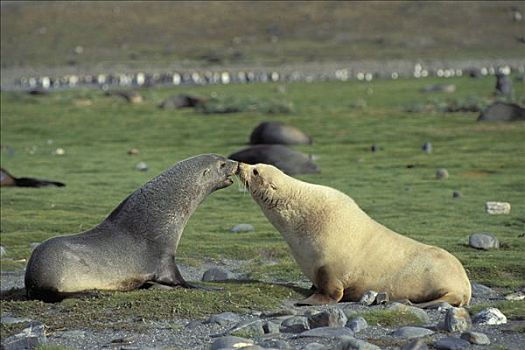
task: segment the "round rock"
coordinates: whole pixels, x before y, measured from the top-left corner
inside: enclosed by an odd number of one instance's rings
[[[221,281],[225,281],[229,279],[231,275],[231,272],[227,270],[221,268],[215,267],[216,268],[211,268],[204,272],[203,276],[202,277],[202,281],[208,282]]]
[[[297,317],[292,317],[287,319],[282,322],[280,329],[281,332],[286,333],[298,333],[303,332],[306,330],[310,329],[310,326],[309,326],[307,317],[301,316],[295,316]]]
[[[470,343],[467,341],[463,339],[452,337],[447,337],[438,340],[434,343],[434,347],[440,350],[460,350],[465,349],[470,347]]]
[[[388,308],[389,310],[398,311],[402,312],[409,313],[417,317],[423,324],[427,324],[430,323],[430,318],[427,313],[422,309],[417,307],[411,306],[396,302],[393,302]]]
[[[447,169],[441,168],[436,171],[436,175],[435,175],[437,179],[447,179],[449,177],[449,173],[448,173]]]
[[[232,336],[224,336],[226,337],[219,338],[214,341],[211,346],[211,350],[227,349],[232,348],[240,348],[250,346],[254,344],[252,340],[244,338]]]
[[[362,317],[357,317],[347,322],[346,327],[350,329],[355,333],[357,333],[367,328],[368,324],[366,320]]]
[[[136,164],[135,169],[139,171],[147,171],[149,169],[148,165],[144,162],[140,162]]]
[[[313,329],[302,332],[296,337],[308,337],[331,338],[340,338],[344,336],[353,336],[354,332],[348,328],[344,327],[319,327]]]
[[[472,327],[472,322],[469,314],[467,310],[463,308],[457,308],[453,307],[453,308],[448,309],[446,314],[445,319],[444,325],[446,330],[450,332],[456,332],[465,331]]]
[[[404,327],[399,328],[391,334],[394,336],[404,338],[416,338],[425,336],[430,335],[434,333],[433,331],[425,328],[419,327],[406,326]]]
[[[213,315],[207,320],[207,323],[214,323],[218,324],[222,326],[226,325],[230,323],[239,322],[240,320],[240,316],[232,312],[224,312],[219,314]]]
[[[498,293],[489,287],[486,286],[481,284],[475,283],[471,283],[472,295],[472,297],[477,298],[491,298],[498,297]]]
[[[333,349],[342,350],[348,350],[352,349],[361,350],[380,350],[381,348],[373,344],[367,342],[363,340],[357,339],[351,336],[343,336],[345,337],[341,337],[341,342]]]
[[[362,304],[370,306],[371,305],[374,303],[378,294],[378,292],[369,290],[371,291],[367,291],[361,298],[359,302]]]
[[[245,232],[250,232],[254,231],[254,229],[253,225],[249,224],[240,224],[233,226],[230,230],[230,232],[236,233]]]
[[[469,246],[473,247],[473,248],[486,250],[491,249],[496,249],[500,246],[499,242],[497,238],[491,234],[487,233],[474,233],[469,236]]]
[[[499,309],[495,308],[490,308],[483,310],[474,316],[473,321],[474,323],[482,325],[496,325],[503,324],[507,323],[507,318]]]
[[[428,350],[428,346],[427,345],[423,340],[424,339],[417,339],[408,343],[400,349],[403,350]]]
[[[323,350],[327,349],[324,345],[317,343],[313,342],[315,343],[310,343],[301,348],[301,350]]]
[[[432,146],[431,142],[426,142],[421,146],[423,147],[421,147],[424,152],[428,154],[432,153]]]
[[[468,331],[461,334],[461,339],[463,339],[471,343],[471,344],[480,345],[489,345],[490,341],[487,335],[480,332]]]
[[[326,327],[344,327],[348,320],[346,316],[342,310],[338,308],[332,308],[327,310],[326,310],[308,317],[308,321],[311,328]]]

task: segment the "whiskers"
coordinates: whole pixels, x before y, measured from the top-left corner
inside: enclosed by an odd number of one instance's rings
[[[247,181],[240,176],[238,176],[239,181],[238,186],[238,190],[239,192],[243,192],[243,196],[244,194],[245,196],[248,191],[248,186]]]

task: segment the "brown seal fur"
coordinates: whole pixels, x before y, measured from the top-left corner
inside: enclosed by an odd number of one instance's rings
[[[288,176],[273,166],[262,164],[253,165],[241,164],[239,168],[239,178],[245,183],[253,197],[269,220],[284,237],[302,271],[314,284],[315,293],[299,303],[308,305],[332,303],[340,301],[358,301],[367,290],[387,292],[391,300],[407,300],[424,308],[444,301],[456,306],[468,305],[471,297],[471,286],[463,266],[455,257],[443,249],[418,242],[395,232],[373,220],[348,196],[341,192],[329,187],[307,183]]]

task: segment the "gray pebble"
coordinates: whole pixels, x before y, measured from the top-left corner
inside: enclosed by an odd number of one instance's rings
[[[277,320],[269,320],[263,324],[263,329],[265,334],[275,334],[280,333],[280,328],[281,324],[282,323]]]
[[[207,320],[207,323],[214,323],[218,324],[222,326],[226,325],[230,323],[239,322],[240,320],[240,316],[232,312],[224,312],[219,314],[213,315]]]
[[[2,339],[2,350],[11,350],[32,349],[37,348],[39,345],[47,343],[47,339],[45,334],[44,325],[38,322],[33,321],[25,328],[19,333],[7,338],[8,339]]]
[[[4,325],[10,324],[14,324],[26,322],[30,322],[32,320],[28,318],[19,318],[8,316],[2,316],[0,319],[0,323]]]
[[[205,271],[202,277],[202,281],[210,282],[215,281],[225,281],[229,279],[231,275],[231,272],[221,268],[216,267],[214,268],[210,268],[209,270]]]
[[[403,338],[414,338],[421,337],[433,334],[434,332],[431,330],[425,328],[419,327],[406,326],[404,327],[399,328],[392,333],[393,336],[395,336]]]
[[[237,225],[236,225],[230,229],[230,232],[235,233],[246,232],[250,232],[254,231],[254,229],[253,225],[249,224],[239,224]]]
[[[305,331],[295,337],[308,337],[329,338],[339,338],[345,336],[353,336],[354,332],[348,328],[344,327],[320,327]]]
[[[377,292],[373,291],[367,291],[361,298],[359,302],[362,304],[370,306],[371,305],[374,303],[378,294]]]
[[[409,313],[417,317],[423,324],[427,324],[430,323],[430,318],[427,313],[422,309],[417,307],[411,306],[396,302],[393,302],[388,308],[389,310],[398,311]]]
[[[487,213],[491,215],[501,215],[510,214],[511,208],[511,207],[510,203],[504,202],[492,202],[490,201],[485,203],[485,208]]]
[[[468,331],[461,334],[461,339],[463,339],[471,343],[471,344],[482,345],[489,345],[490,341],[487,335],[480,332]]]
[[[431,142],[426,142],[421,146],[423,147],[421,147],[424,152],[428,154],[432,153],[432,146]]]
[[[135,169],[139,171],[148,171],[149,167],[148,166],[145,162],[140,162],[136,164]]]
[[[263,341],[259,344],[264,348],[280,349],[284,349],[283,350],[293,349],[291,345],[289,345],[286,341],[278,339],[268,339]]]
[[[428,350],[428,346],[427,345],[423,340],[424,339],[417,339],[408,343],[400,349],[403,350]]]
[[[449,177],[449,173],[448,173],[447,169],[441,168],[436,171],[436,175],[435,175],[437,179],[447,179]]]
[[[334,307],[316,314],[314,314],[308,317],[308,321],[311,328],[324,327],[344,327],[348,320],[346,316],[342,310],[336,307]]]
[[[484,325],[493,325],[506,324],[507,320],[506,316],[497,308],[488,308],[483,310],[477,314],[473,317],[473,322],[477,324]]]
[[[459,191],[453,191],[452,197],[455,198],[461,198],[463,196],[461,192]]]
[[[299,333],[304,331],[310,329],[307,318],[303,316],[294,316],[296,317],[291,317],[283,321],[280,328],[280,331],[284,333]]]
[[[469,236],[469,246],[473,247],[473,248],[486,250],[494,248],[499,248],[499,242],[497,238],[491,234],[487,233],[474,233]]]
[[[324,345],[317,343],[313,342],[315,343],[310,343],[301,348],[301,350],[323,350],[327,349]]]
[[[346,327],[350,329],[355,333],[357,333],[367,328],[368,324],[366,320],[362,317],[357,317],[347,322]]]
[[[59,332],[58,335],[63,338],[71,338],[82,339],[86,337],[86,332],[81,330],[71,330],[67,331]]]
[[[445,317],[444,327],[446,331],[453,332],[458,332],[465,331],[471,328],[472,322],[469,314],[467,310],[463,308],[457,308],[453,307],[453,308],[448,309]]]
[[[211,346],[211,350],[215,350],[231,348],[239,348],[249,346],[255,344],[252,340],[244,338],[232,336],[227,336],[216,339]]]
[[[343,336],[345,337],[341,337],[341,342],[333,349],[338,350],[349,350],[353,349],[360,350],[381,350],[380,347],[362,340],[349,336]]]
[[[287,308],[277,310],[264,312],[260,315],[263,317],[273,317],[288,316],[292,316],[297,314],[297,312],[295,310]]]
[[[504,298],[507,300],[514,301],[518,301],[525,300],[525,292],[521,291],[516,291],[518,292],[511,293],[507,295],[506,294]]]
[[[472,295],[472,297],[477,298],[493,298],[498,297],[498,293],[489,287],[486,286],[481,284],[475,283],[471,283]]]
[[[381,304],[386,304],[389,300],[389,298],[388,293],[384,292],[379,292],[376,297],[376,301],[375,299],[376,304],[380,305]]]
[[[6,249],[2,246],[0,246],[0,257],[3,257],[6,253]]]
[[[238,324],[231,330],[228,333],[234,336],[248,336],[252,337],[266,334],[263,328],[263,320],[250,320],[248,321],[243,321]]]
[[[470,347],[470,343],[467,341],[463,339],[452,337],[448,337],[437,340],[434,344],[434,348],[435,347],[440,350],[458,350],[465,349]]]

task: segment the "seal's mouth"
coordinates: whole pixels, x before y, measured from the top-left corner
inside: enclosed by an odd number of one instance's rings
[[[233,177],[238,174],[239,170],[239,162],[229,160],[228,164],[230,168],[227,170],[229,170],[226,175],[226,178],[223,182],[223,186],[226,187],[232,185],[234,182]]]

